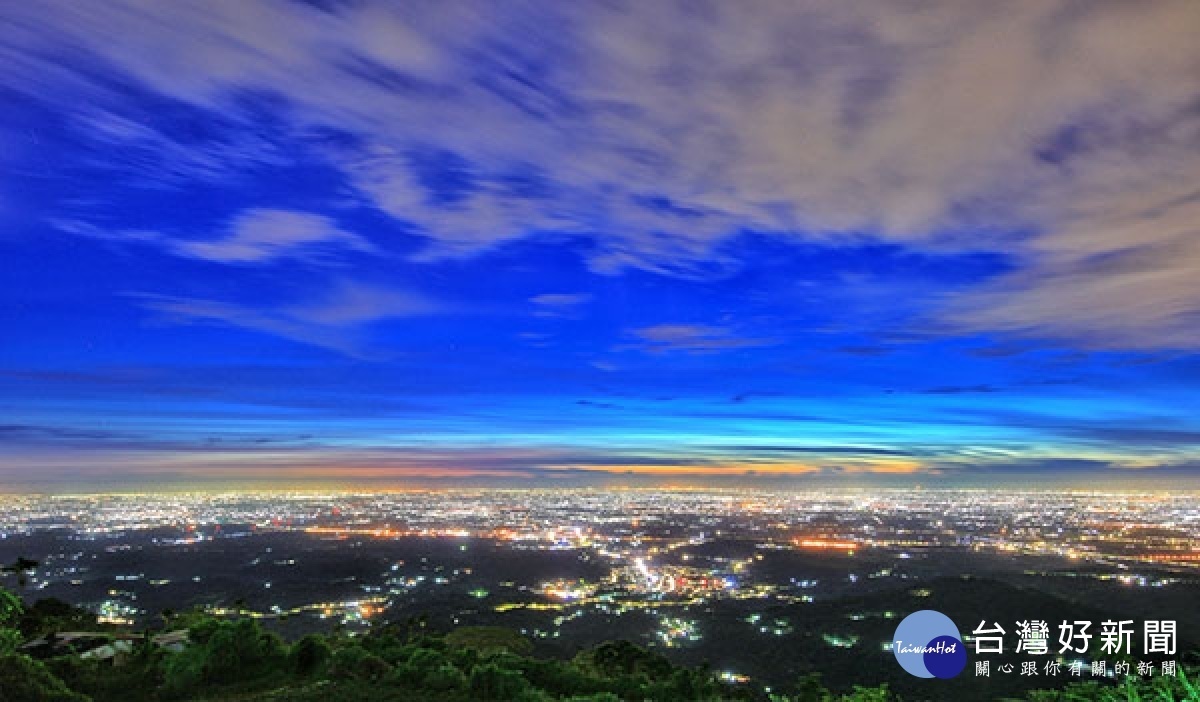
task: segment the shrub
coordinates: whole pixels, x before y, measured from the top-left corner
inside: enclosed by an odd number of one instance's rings
[[[310,676],[322,670],[331,658],[331,648],[323,637],[310,634],[302,638],[291,647],[288,656],[290,669],[301,676]]]
[[[69,689],[63,681],[55,676],[40,662],[20,654],[0,655],[0,691],[5,702],[87,702],[85,697]]]
[[[526,689],[528,685],[520,672],[503,668],[491,663],[476,666],[472,669],[469,681],[469,690],[473,699],[486,700],[509,700],[518,698]]]
[[[393,668],[387,662],[358,645],[353,645],[340,648],[333,653],[329,667],[330,676],[334,678],[374,681],[383,678]]]

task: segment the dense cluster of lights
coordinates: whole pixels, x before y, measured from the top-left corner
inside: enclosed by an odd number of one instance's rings
[[[624,490],[464,491],[433,492],[24,496],[8,498],[0,520],[0,540],[48,532],[65,535],[61,552],[46,555],[28,577],[28,588],[75,587],[101,579],[107,596],[87,604],[107,622],[129,624],[151,616],[138,594],[203,582],[208,573],[156,574],[137,568],[97,575],[96,559],[124,557],[143,548],[192,549],[229,539],[283,536],[354,547],[414,538],[442,540],[454,551],[465,551],[481,541],[503,551],[569,551],[608,575],[595,578],[562,577],[533,582],[481,581],[470,567],[419,556],[416,562],[393,561],[376,577],[355,581],[356,595],[313,602],[277,602],[264,608],[209,604],[210,613],[272,619],[302,616],[334,620],[351,627],[369,627],[398,603],[433,592],[459,592],[493,614],[545,612],[543,624],[522,627],[533,638],[554,639],[581,618],[638,615],[657,623],[644,642],[674,649],[704,637],[692,613],[711,607],[716,600],[805,604],[878,581],[901,582],[912,577],[905,566],[934,551],[1049,556],[1093,566],[1087,569],[1061,568],[1043,575],[1108,580],[1129,588],[1160,588],[1195,579],[1187,572],[1200,566],[1200,499],[1188,495],[900,490],[865,492],[745,492]],[[763,559],[789,550],[807,558],[844,559],[848,572],[837,579],[797,570],[782,578],[763,573]],[[279,554],[267,547],[247,565],[273,569],[274,576],[262,575],[261,591],[275,593],[284,582],[277,569],[295,567],[304,554]],[[761,635],[787,637],[796,630],[790,619],[754,614],[744,620]],[[855,636],[829,631],[822,636],[826,645],[842,649],[859,643]],[[890,612],[852,612],[851,620],[896,617]],[[909,594],[922,597],[930,591],[915,586]]]

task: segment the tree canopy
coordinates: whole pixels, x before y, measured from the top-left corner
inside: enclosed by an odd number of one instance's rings
[[[249,702],[326,702],[330,700],[484,702],[613,702],[628,701],[884,702],[901,699],[884,685],[841,691],[826,689],[817,675],[805,676],[789,689],[768,696],[745,685],[725,684],[710,669],[677,666],[660,654],[626,641],[612,641],[584,651],[570,661],[531,657],[532,645],[516,632],[493,627],[464,627],[440,636],[387,626],[364,636],[309,634],[289,644],[250,618],[217,619],[192,612],[172,619],[175,625],[186,621],[189,644],[177,653],[161,649],[146,635],[118,665],[65,653],[41,661],[19,652],[24,630],[43,631],[56,622],[86,620],[87,614],[62,603],[36,604],[26,608],[18,598],[0,588],[0,698],[5,702],[192,702],[233,699]],[[1025,698],[1030,702],[1063,702],[1080,700],[1173,702],[1199,699],[1195,669],[1181,669],[1178,677],[1130,678],[1120,685],[1079,682],[1059,690],[1034,691]]]

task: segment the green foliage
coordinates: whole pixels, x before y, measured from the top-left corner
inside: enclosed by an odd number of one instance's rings
[[[15,595],[0,587],[0,627],[15,627],[20,619],[24,609],[21,600]]]
[[[1031,691],[1022,699],[1031,702],[1200,702],[1200,687],[1193,681],[1197,670],[1180,667],[1176,676],[1157,675],[1145,678],[1130,676],[1116,685],[1093,681],[1072,683],[1060,689]],[[773,702],[889,702],[900,699],[884,685],[877,687],[856,686],[850,693],[839,695],[823,687],[818,674],[812,674],[799,679],[793,695],[774,694],[768,698]]]
[[[198,608],[194,608],[180,612],[176,612],[169,609],[163,610],[160,614],[168,628],[173,630],[180,629],[191,629],[212,620],[211,616],[202,609]]]
[[[789,698],[793,702],[829,702],[833,699],[832,693],[823,686],[820,673],[811,673],[800,678],[796,685],[796,693]]]
[[[427,673],[422,677],[422,687],[430,691],[442,693],[462,690],[468,682],[465,674],[456,667],[448,663],[446,663]]]
[[[16,628],[23,613],[23,605],[20,599],[3,588],[0,588],[0,656],[6,656],[15,653],[22,641],[22,636]]]
[[[379,680],[390,672],[392,666],[383,659],[358,645],[350,645],[338,649],[334,652],[328,669],[331,677],[337,679],[352,679],[370,681]]]
[[[473,649],[484,652],[509,652],[521,655],[529,655],[533,650],[533,645],[530,641],[513,630],[501,627],[474,626],[457,628],[445,636],[445,640],[448,645],[456,647]]]
[[[255,621],[248,619],[231,621],[208,620],[188,629],[192,643],[183,652],[167,658],[164,670],[164,687],[168,695],[181,696],[194,692],[197,686],[218,686],[235,684],[281,673],[285,666],[286,657],[283,645],[278,637],[262,630]]]
[[[650,652],[627,641],[615,641],[604,643],[597,647],[579,654],[575,660],[577,665],[602,677],[641,676],[652,679],[662,679],[671,673],[672,665],[664,656]]]
[[[472,698],[480,700],[515,700],[525,692],[529,685],[519,671],[506,669],[495,664],[489,663],[473,667],[469,681],[469,688]]]
[[[448,661],[444,652],[439,650],[427,648],[418,648],[412,654],[407,661],[409,665],[422,674],[439,667]]]
[[[598,694],[603,688],[603,681],[589,674],[576,665],[553,660],[524,659],[521,671],[530,684],[552,695],[565,697]]]
[[[87,698],[71,690],[42,663],[22,654],[0,655],[0,692],[5,702],[84,702]]]
[[[192,612],[170,617],[173,625],[188,621],[189,645],[179,653],[165,652],[145,640],[119,665],[67,655],[40,662],[16,653],[21,639],[15,628],[0,628],[0,702],[145,702],[237,700],[241,702],[329,702],[333,700],[362,700],[366,702],[648,702],[762,700],[762,695],[748,686],[729,686],[719,681],[706,666],[694,669],[677,666],[661,655],[625,641],[608,642],[581,653],[570,661],[531,658],[529,641],[508,630],[492,627],[468,627],[440,637],[392,626],[362,637],[309,635],[288,646],[252,619],[219,620]],[[1200,699],[1190,671],[1180,667],[1179,677],[1130,678],[1118,685],[1089,682],[1029,693],[1027,702],[1180,702]],[[801,677],[787,694],[771,694],[770,702],[892,702],[899,699],[886,685],[836,692],[826,689],[817,673]],[[24,611],[19,600],[0,597],[0,611],[10,625],[34,618],[40,625],[75,617],[74,608],[51,600]]]
[[[97,617],[94,613],[55,598],[47,598],[38,600],[20,615],[19,628],[24,636],[32,638],[60,631],[93,631],[111,628],[99,625]]]
[[[872,688],[855,685],[851,693],[838,698],[840,702],[889,702],[895,699],[886,684],[879,687]]]
[[[325,668],[332,654],[331,648],[324,637],[310,634],[302,638],[291,646],[288,655],[288,660],[292,671],[301,676],[310,676],[318,673]]]
[[[13,629],[0,628],[0,655],[4,655],[15,654],[23,639],[17,630]]]
[[[1179,668],[1176,676],[1158,675],[1149,678],[1127,677],[1121,684],[1114,686],[1090,682],[1074,683],[1060,690],[1043,690],[1031,692],[1028,699],[1037,702],[1081,702],[1085,700],[1096,700],[1100,702],[1179,702],[1200,700],[1200,687],[1195,683],[1196,670],[1192,668],[1190,677],[1187,669]]]
[[[67,655],[46,661],[46,665],[72,689],[92,698],[96,702],[127,702],[140,699],[157,699],[157,691],[162,687],[162,669],[164,654],[153,646],[143,644],[136,647],[131,655],[126,658],[121,665],[114,666],[110,661],[83,660],[73,655]]]

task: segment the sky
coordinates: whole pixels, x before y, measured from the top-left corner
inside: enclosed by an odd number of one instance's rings
[[[57,490],[179,485],[575,486],[586,485],[1178,485],[1200,481],[1200,4],[1196,2],[770,2],[479,2],[49,0],[0,5],[0,488]]]

